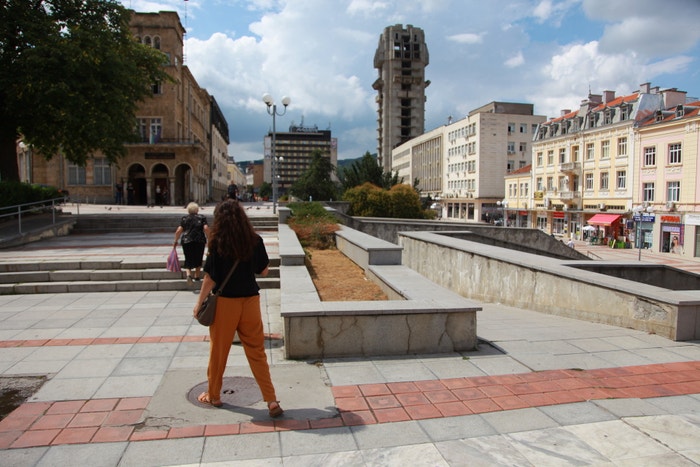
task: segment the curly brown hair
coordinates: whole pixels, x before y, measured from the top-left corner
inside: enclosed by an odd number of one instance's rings
[[[213,225],[209,235],[209,250],[217,252],[221,256],[234,260],[246,261],[251,258],[258,239],[253,226],[244,210],[238,201],[230,199],[219,204],[215,209]]]

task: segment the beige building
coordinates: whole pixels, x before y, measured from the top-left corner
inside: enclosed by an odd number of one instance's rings
[[[425,127],[425,88],[431,83],[425,79],[425,68],[429,63],[429,57],[423,30],[411,25],[404,27],[399,24],[385,28],[380,38],[374,58],[374,67],[378,70],[379,76],[372,86],[377,91],[378,119],[378,163],[387,173],[395,163],[391,160],[392,150],[399,145],[424,133]]]
[[[531,223],[530,217],[531,185],[532,176],[531,172],[532,166],[529,164],[524,167],[511,172],[504,177],[505,183],[505,196],[500,202],[500,206],[503,211],[504,225],[510,227],[528,227]]]
[[[29,168],[31,173],[21,177],[31,182],[50,184],[69,191],[72,200],[102,203],[115,202],[118,187],[122,187],[122,202],[141,205],[168,204],[184,204],[192,200],[202,203],[210,199],[219,199],[228,185],[227,167],[229,136],[227,123],[214,98],[198,85],[187,66],[183,65],[183,40],[185,32],[176,12],[154,13],[133,13],[130,25],[133,35],[142,43],[162,51],[170,60],[165,70],[173,77],[173,82],[155,83],[152,87],[152,97],[140,104],[137,113],[136,128],[141,141],[127,145],[127,155],[112,166],[100,153],[93,154],[84,167],[69,163],[59,153],[48,162],[34,154],[30,162],[26,161],[27,149],[19,146],[20,167]]]
[[[674,253],[692,257],[700,257],[700,195],[697,190],[700,171],[700,100],[689,103],[677,102],[651,114],[641,121],[637,131],[639,142],[634,156],[637,161],[633,185],[634,192],[632,213],[634,246],[650,246],[654,251]]]
[[[392,171],[397,171],[407,184],[418,178],[421,192],[439,201],[443,219],[462,220],[469,222],[494,222],[504,215],[500,204],[505,196],[503,182],[504,176],[531,163],[531,146],[534,133],[538,125],[547,119],[543,116],[534,115],[532,104],[497,102],[493,102],[471,111],[466,118],[440,127],[417,137],[399,146],[392,151]]]
[[[685,93],[672,89],[662,91],[645,83],[633,94],[617,97],[614,91],[606,91],[600,95],[589,95],[577,111],[563,110],[559,117],[548,120],[539,126],[533,145],[533,226],[555,235],[608,243],[614,239],[628,243],[630,234],[626,215],[632,210],[634,194],[632,181],[635,172],[637,144],[634,129],[648,115],[668,106],[685,102]]]

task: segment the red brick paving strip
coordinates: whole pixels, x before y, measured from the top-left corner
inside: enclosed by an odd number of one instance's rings
[[[447,417],[610,398],[645,398],[693,394],[700,394],[700,361],[693,361],[590,370],[554,370],[512,375],[458,378],[409,382],[339,386],[331,388],[339,416],[317,420],[286,419],[218,425],[194,425],[167,429],[137,428],[151,397],[118,398],[47,402],[31,402],[23,404],[0,421],[0,449],[33,447],[54,445],[166,439],[329,428]],[[17,345],[51,345],[51,340],[38,341],[12,341]],[[102,341],[94,338],[91,345],[100,345]]]

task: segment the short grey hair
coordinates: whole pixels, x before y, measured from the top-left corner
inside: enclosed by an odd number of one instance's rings
[[[190,202],[187,206],[187,208],[186,208],[189,214],[197,214],[199,210],[199,206],[198,204],[194,202]]]

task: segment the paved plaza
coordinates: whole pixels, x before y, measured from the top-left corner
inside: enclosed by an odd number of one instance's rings
[[[470,465],[536,466],[552,465],[669,466],[700,465],[700,342],[676,342],[643,332],[560,317],[485,302],[477,317],[478,351],[449,354],[313,361],[285,361],[279,289],[263,289],[261,295],[272,375],[285,415],[272,421],[254,385],[241,345],[233,344],[226,375],[223,409],[203,407],[192,400],[206,380],[208,349],[207,330],[190,317],[197,291],[67,293],[0,296],[0,371],[5,379],[48,375],[47,380],[28,400],[0,422],[0,466],[52,466],[57,465],[116,466],[211,465],[301,466]],[[173,233],[72,235],[0,250],[0,263],[121,259],[165,260],[172,245]],[[638,250],[614,250],[580,243],[576,248],[604,260],[638,260]],[[642,261],[666,264],[699,273],[700,261],[643,251]],[[119,212],[184,213],[182,208],[121,207]],[[278,255],[277,232],[261,232],[270,256]],[[271,214],[269,204],[249,207],[250,216]],[[107,206],[80,206],[81,214],[109,211]],[[211,217],[212,207],[206,206],[202,213]]]

